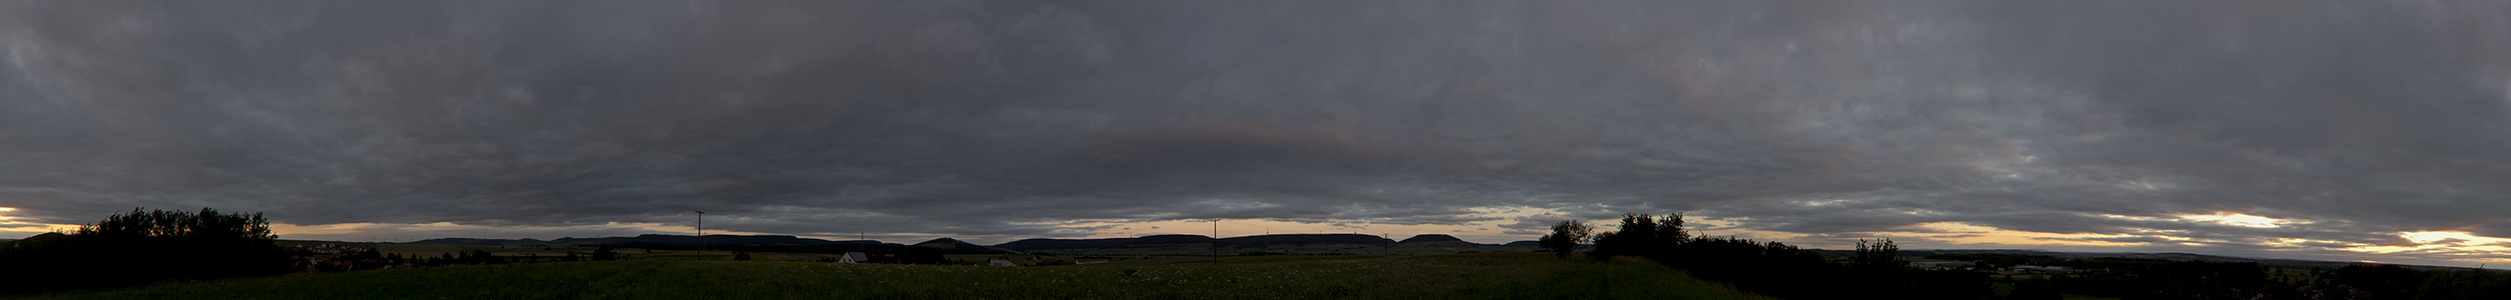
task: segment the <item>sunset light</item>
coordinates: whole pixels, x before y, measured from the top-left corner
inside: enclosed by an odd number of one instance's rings
[[[2193,221],[2204,222],[2235,226],[2258,228],[2276,228],[2289,221],[2237,213],[2218,213],[2209,215],[2185,215],[2177,216],[2181,219]]]

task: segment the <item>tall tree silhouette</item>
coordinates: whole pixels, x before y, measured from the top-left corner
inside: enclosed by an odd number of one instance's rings
[[[1600,260],[1607,260],[1615,256],[1639,256],[1662,260],[1664,256],[1671,255],[1673,249],[1690,239],[1689,234],[1681,228],[1684,224],[1682,214],[1676,213],[1659,218],[1648,214],[1627,214],[1621,219],[1619,228],[1614,232],[1598,234],[1594,238],[1595,248],[1589,256]]]
[[[1541,237],[1537,242],[1541,247],[1553,250],[1560,258],[1568,258],[1580,244],[1586,242],[1593,233],[1594,228],[1576,220],[1565,220],[1551,227],[1552,233]]]

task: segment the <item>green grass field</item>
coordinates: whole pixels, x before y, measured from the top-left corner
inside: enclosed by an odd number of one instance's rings
[[[1182,263],[1103,266],[1003,267],[659,260],[470,266],[286,276],[161,284],[142,288],[33,295],[31,299],[1765,299],[1737,293],[1644,261],[1592,262],[1556,259],[1542,253],[1506,253],[1384,258],[1283,256],[1277,259],[1243,258],[1218,265]]]

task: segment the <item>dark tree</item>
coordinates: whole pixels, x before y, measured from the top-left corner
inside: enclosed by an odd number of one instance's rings
[[[1665,261],[1675,248],[1690,239],[1688,233],[1682,229],[1684,221],[1680,214],[1672,214],[1659,218],[1646,214],[1627,214],[1621,221],[1620,228],[1615,232],[1596,234],[1593,240],[1595,247],[1589,256],[1601,260],[1608,260],[1614,256],[1638,256]]]
[[[1983,274],[1960,271],[1919,271],[1906,266],[1906,261],[1899,258],[1897,245],[1890,241],[1860,243],[1858,251],[1844,264],[1827,259],[1820,253],[1775,242],[1764,243],[1733,237],[1694,237],[1684,230],[1685,221],[1681,213],[1658,217],[1642,214],[1629,214],[1622,219],[1619,230],[1595,234],[1589,257],[1601,260],[1617,256],[1638,256],[1671,267],[1684,270],[1693,277],[1732,285],[1740,289],[1787,299],[1986,299],[1994,296]]]
[[[618,259],[618,254],[609,246],[605,245],[597,248],[592,255],[592,259],[596,261],[610,261]]]
[[[734,256],[733,255],[733,260],[738,261],[750,261],[752,258],[750,254],[746,252],[736,252]]]
[[[131,212],[114,214],[97,223],[82,226],[70,234],[34,239],[0,251],[0,265],[12,270],[43,270],[39,272],[0,272],[0,281],[23,288],[0,289],[0,293],[17,293],[134,285],[166,280],[185,280],[282,274],[292,270],[290,252],[278,246],[265,218],[259,214],[229,214],[206,208],[197,212],[135,209]]]
[[[1576,220],[1565,220],[1552,227],[1552,233],[1541,237],[1538,242],[1541,247],[1553,250],[1560,258],[1567,258],[1574,252],[1579,245],[1587,241],[1593,232],[1593,227],[1582,223]]]
[[[1863,270],[1897,270],[1907,266],[1909,262],[1899,256],[1897,245],[1888,238],[1872,243],[1861,238],[1856,246],[1855,254],[1852,260],[1853,266]]]

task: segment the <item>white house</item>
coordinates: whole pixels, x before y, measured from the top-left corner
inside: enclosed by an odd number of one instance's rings
[[[1016,267],[1020,265],[1010,260],[1001,258],[994,258],[989,260],[989,265],[999,267]]]
[[[862,252],[846,252],[838,259],[836,263],[868,263],[869,261],[866,254]]]

